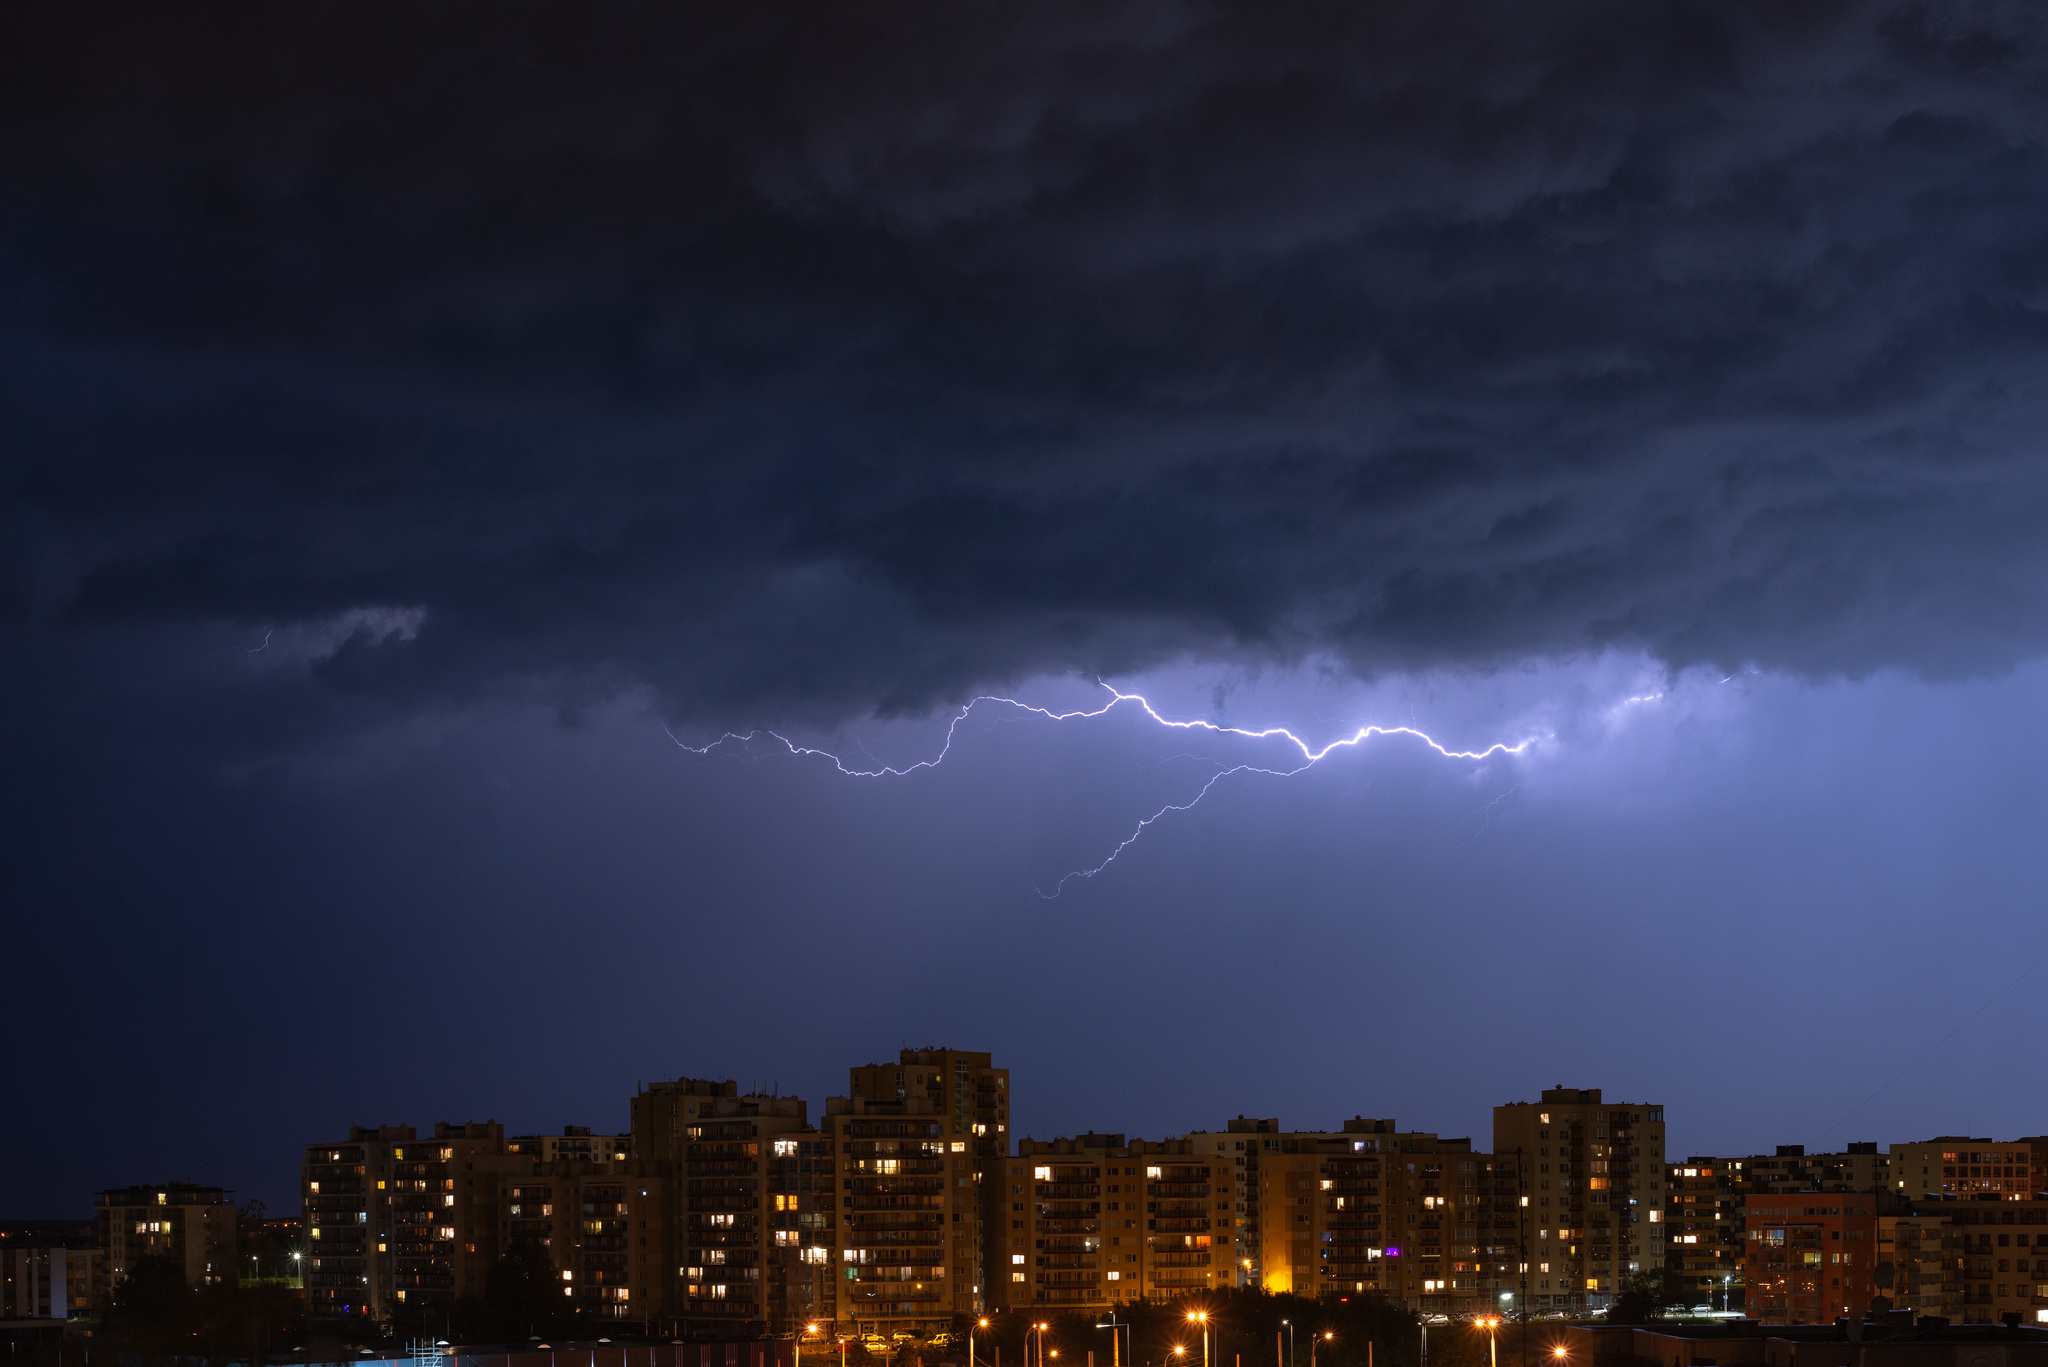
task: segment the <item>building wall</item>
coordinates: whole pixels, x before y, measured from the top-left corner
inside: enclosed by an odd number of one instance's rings
[[[1071,1138],[1019,1141],[1018,1152],[996,1176],[1000,1188],[999,1279],[993,1283],[996,1305],[1014,1310],[1100,1311],[1141,1298],[1164,1299],[1236,1284],[1233,1236],[1235,1169],[1231,1155],[1214,1152],[1215,1138],[1126,1142],[1124,1135],[1089,1134]]]
[[[224,1189],[177,1183],[107,1190],[98,1193],[96,1217],[108,1284],[118,1282],[139,1257],[165,1255],[180,1265],[190,1286],[226,1283],[237,1278],[236,1243],[236,1212]]]
[[[566,1299],[591,1320],[651,1322],[662,1317],[673,1280],[667,1223],[672,1209],[669,1169],[665,1163],[627,1159],[612,1161],[547,1161],[515,1154],[518,1167],[497,1177],[500,1249],[524,1238],[546,1246]]]
[[[99,1250],[48,1246],[10,1246],[0,1250],[0,1319],[50,1318],[66,1319],[92,1313],[104,1295],[103,1256]]]
[[[1665,1122],[1660,1104],[1604,1102],[1600,1089],[1555,1088],[1543,1091],[1537,1103],[1511,1103],[1494,1109],[1494,1151],[1497,1156],[1519,1155],[1533,1184],[1534,1266],[1530,1308],[1541,1310],[1591,1309],[1607,1305],[1628,1274],[1662,1268],[1666,1247],[1662,1230],[1665,1162]]]
[[[1928,1140],[1890,1145],[1888,1177],[1891,1189],[1911,1202],[1946,1196],[1965,1199],[1985,1195],[2015,1200],[2035,1195],[2044,1184],[2041,1162],[2048,1154],[2036,1155],[2043,1142],[2035,1140],[1999,1142],[1981,1138],[1946,1136]]]
[[[347,1139],[307,1145],[300,1169],[306,1235],[308,1313],[387,1321],[403,1307],[442,1311],[464,1292],[481,1292],[492,1260],[499,1254],[495,1177],[504,1157],[502,1126],[494,1121],[436,1124],[431,1138],[421,1139],[411,1125],[350,1126]]]
[[[2026,1324],[2048,1324],[2048,1201],[1991,1198],[1915,1206],[1914,1215],[1948,1219],[1961,1262],[1961,1319],[1968,1323],[1999,1323],[2010,1314]],[[1957,1181],[1990,1181],[1984,1176],[1958,1177]]]
[[[1871,1278],[1877,1262],[1876,1196],[1754,1193],[1745,1198],[1746,1269],[1746,1314],[1766,1324],[1832,1323],[1838,1316],[1865,1314],[1874,1291]]]
[[[1893,1265],[1893,1285],[1876,1291],[1891,1301],[1894,1308],[1920,1316],[1936,1316],[1959,1322],[1964,1319],[1962,1239],[1946,1213],[1879,1215],[1878,1219],[1878,1262]]]
[[[738,1093],[735,1082],[683,1078],[652,1085],[632,1100],[632,1150],[652,1162],[666,1161],[671,1178],[665,1222],[671,1252],[668,1291],[661,1301],[684,1333],[787,1333],[794,1318],[809,1316],[827,1297],[821,1283],[820,1249],[829,1255],[834,1202],[828,1186],[803,1170],[831,1157],[828,1142],[809,1124],[806,1104],[799,1098]],[[788,1227],[804,1215],[820,1223],[801,1244],[793,1237],[806,1232]]]
[[[1698,1156],[1667,1163],[1664,1218],[1666,1267],[1681,1272],[1694,1296],[1693,1304],[1710,1304],[1723,1309],[1740,1308],[1740,1287],[1744,1273],[1745,1238],[1742,1211],[1742,1161]]]

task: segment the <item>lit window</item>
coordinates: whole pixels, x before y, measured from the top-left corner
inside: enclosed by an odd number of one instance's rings
[[[1026,1262],[1026,1255],[1020,1254],[1012,1254],[1012,1260],[1013,1264],[1021,1265]]]
[[[1033,1169],[1034,1180],[1041,1181],[1050,1181],[1052,1177],[1052,1170],[1050,1166],[1038,1166]]]
[[[1022,1282],[1026,1281],[1026,1274],[1022,1272],[1012,1272],[1012,1278],[1013,1282]]]

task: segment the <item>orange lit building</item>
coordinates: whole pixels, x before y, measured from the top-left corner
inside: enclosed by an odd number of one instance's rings
[[[1744,1204],[1746,1314],[1766,1324],[1826,1324],[1843,1315],[1861,1316],[1868,1311],[1874,1290],[1872,1276],[1877,1260],[1877,1196],[1827,1193],[1760,1193],[1747,1196]]]

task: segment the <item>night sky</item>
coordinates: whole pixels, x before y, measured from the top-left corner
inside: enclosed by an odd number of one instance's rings
[[[103,1186],[188,1178],[295,1211],[297,1147],[355,1124],[624,1125],[638,1080],[725,1075],[811,1099],[907,1044],[986,1048],[1013,1071],[1016,1132],[1160,1135],[1245,1113],[1319,1128],[1359,1113],[1487,1140],[1491,1107],[1549,1085],[1663,1104],[1678,1153],[2048,1131],[2048,18],[2037,3],[649,3],[14,6],[0,12],[0,962],[7,967],[0,1215],[81,1217]],[[1143,692],[1164,716],[1304,737],[1393,727],[1293,776],[1285,741],[1169,729],[1131,707],[1052,722],[981,694],[1062,711]]]

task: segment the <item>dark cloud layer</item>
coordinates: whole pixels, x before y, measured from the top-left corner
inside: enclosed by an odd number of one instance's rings
[[[17,7],[0,20],[0,324],[6,610],[28,638],[90,626],[294,626],[343,634],[317,666],[345,694],[457,694],[514,677],[599,689],[650,679],[674,710],[753,721],[766,712],[915,707],[976,682],[1050,668],[1128,669],[1174,655],[1338,653],[1371,670],[1613,646],[1821,673],[1897,664],[1941,675],[2004,666],[2048,642],[2048,469],[2036,454],[2048,402],[2048,31],[2036,5],[1650,3],[1006,6],[955,2],[859,5]]]

